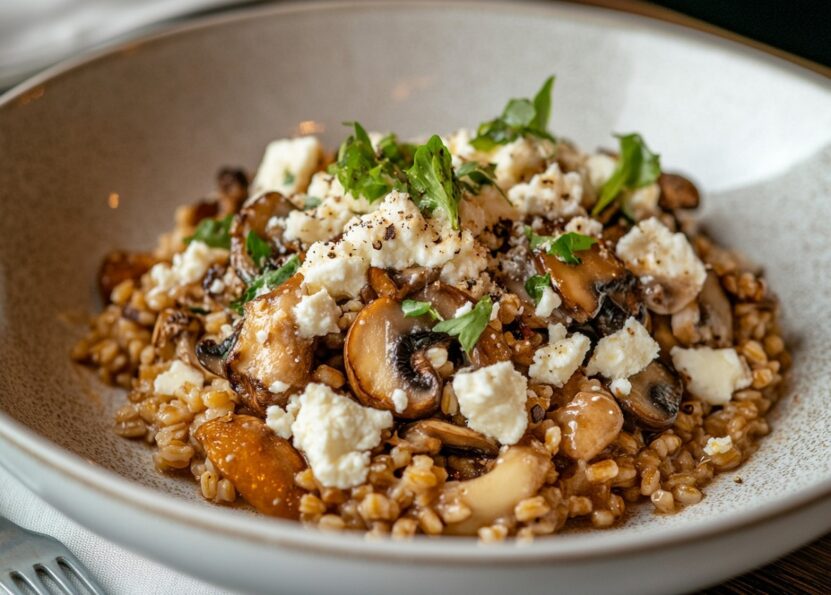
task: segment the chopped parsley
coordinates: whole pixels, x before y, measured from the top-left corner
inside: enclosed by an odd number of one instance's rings
[[[284,171],[283,184],[287,186],[293,185],[296,180],[296,176],[291,170],[287,169]]]
[[[660,175],[660,155],[651,152],[639,134],[634,133],[625,135],[616,135],[619,140],[619,151],[620,155],[613,173],[600,189],[600,195],[592,211],[592,215],[596,216],[600,213],[619,196],[622,191],[640,188],[656,181]]]
[[[461,190],[458,181],[454,175],[450,152],[438,135],[433,135],[425,144],[417,147],[414,154],[413,164],[406,172],[410,187],[411,197],[421,210],[430,213],[438,207],[444,210],[454,230],[459,229],[459,205],[461,198]]]
[[[247,235],[245,243],[245,247],[247,252],[251,257],[258,269],[262,269],[267,262],[271,254],[271,247],[269,243],[261,238],[255,231],[251,230]]]
[[[402,302],[401,307],[405,317],[418,317],[428,315],[433,319],[441,322],[443,319],[436,309],[432,305],[430,302],[407,299]]]
[[[305,210],[310,210],[318,207],[322,203],[322,199],[318,197],[314,196],[305,196],[303,208]]]
[[[551,277],[549,273],[545,275],[533,275],[527,279],[524,287],[529,296],[533,299],[535,305],[538,305],[543,295],[544,289],[551,286]]]
[[[376,152],[365,129],[358,122],[353,122],[354,133],[347,138],[339,149],[337,161],[330,166],[329,172],[337,177],[344,189],[356,197],[363,197],[370,202],[378,200],[394,189],[405,189],[406,177],[402,170],[408,164],[406,158],[409,145],[399,145],[392,134],[382,140],[380,154]]]
[[[230,235],[230,229],[233,219],[233,215],[228,215],[221,219],[206,218],[200,221],[192,235],[184,238],[185,245],[193,241],[200,241],[213,248],[219,248],[230,249],[231,240]]]
[[[231,303],[231,308],[239,314],[243,314],[243,306],[248,302],[257,297],[258,293],[272,290],[286,281],[295,274],[300,265],[299,259],[296,255],[292,255],[283,265],[275,269],[271,268],[264,271],[249,284],[240,298]]]
[[[559,236],[544,236],[536,234],[530,227],[526,227],[525,234],[529,241],[530,246],[532,250],[543,248],[549,254],[555,256],[566,264],[575,265],[581,264],[582,260],[574,253],[576,252],[590,249],[597,242],[596,238],[573,232],[565,233]]]
[[[499,145],[506,144],[513,141],[522,136],[529,135],[551,140],[555,140],[547,131],[551,110],[551,93],[555,77],[551,76],[544,83],[533,99],[510,99],[499,117],[480,124],[477,130],[477,136],[471,141],[471,145],[477,150],[488,151]]]
[[[458,317],[440,322],[433,327],[432,331],[446,333],[451,336],[457,337],[464,351],[469,355],[487,326],[493,309],[491,297],[486,295],[478,301],[472,310]]]

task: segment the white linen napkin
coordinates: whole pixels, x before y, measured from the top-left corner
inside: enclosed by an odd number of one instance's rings
[[[232,595],[232,593],[169,569],[155,562],[146,559],[109,542],[88,531],[37,497],[0,466],[0,515],[25,528],[46,534],[58,539],[83,563],[110,595]]]
[[[94,48],[108,41],[125,38],[132,34],[145,31],[154,24],[185,15],[222,6],[243,3],[249,0],[0,0],[0,89],[11,86],[31,74],[71,55]]]

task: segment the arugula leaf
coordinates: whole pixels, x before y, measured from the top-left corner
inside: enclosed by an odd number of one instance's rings
[[[467,191],[472,194],[478,194],[484,185],[491,185],[498,191],[501,196],[507,200],[507,196],[500,186],[496,183],[495,176],[495,164],[490,163],[485,165],[476,162],[470,161],[464,163],[455,170],[455,175],[462,189]]]
[[[446,333],[451,336],[458,337],[459,342],[464,350],[469,356],[489,322],[493,307],[491,297],[487,295],[478,301],[471,311],[458,317],[440,322],[433,327],[432,331]]]
[[[277,287],[286,281],[295,274],[300,265],[299,259],[296,255],[292,255],[283,265],[276,269],[268,269],[264,271],[249,284],[240,298],[231,302],[230,307],[239,314],[243,314],[243,306],[249,301],[255,298],[261,290],[269,291]]]
[[[184,238],[185,245],[193,241],[200,241],[213,248],[219,248],[230,249],[231,238],[229,233],[233,218],[230,214],[221,219],[206,218],[200,221],[192,235]]]
[[[656,181],[660,175],[660,155],[651,152],[639,134],[633,133],[625,135],[616,135],[619,140],[620,155],[614,172],[601,188],[599,197],[592,211],[592,216],[597,216],[625,190],[634,190],[652,183]]]
[[[525,234],[529,241],[529,244],[532,250],[544,248],[548,254],[555,256],[566,264],[575,265],[579,264],[583,261],[573,253],[589,249],[599,241],[595,238],[574,232],[570,232],[557,236],[544,236],[536,234],[530,227],[526,227]]]
[[[506,144],[515,140],[521,136],[529,135],[554,141],[554,137],[548,133],[547,129],[551,111],[551,96],[554,80],[553,76],[547,78],[543,85],[532,100],[526,99],[510,99],[499,117],[480,124],[477,130],[477,136],[471,141],[471,145],[477,150],[486,151],[493,149],[496,145]]]
[[[378,150],[381,155],[393,164],[402,169],[409,167],[412,163],[416,145],[409,143],[401,143],[395,134],[391,133],[382,138],[378,144]]]
[[[405,171],[410,185],[411,197],[421,210],[430,213],[438,207],[444,210],[454,230],[459,230],[459,205],[461,198],[461,192],[458,182],[454,176],[450,152],[438,135],[433,135],[427,143],[416,148],[414,155],[412,167]]]
[[[538,305],[542,297],[545,288],[551,286],[551,277],[549,273],[545,275],[533,275],[527,279],[524,287],[529,296],[533,299],[535,305]]]
[[[255,231],[251,230],[246,237],[245,245],[247,253],[250,255],[258,269],[261,269],[268,260],[271,254],[271,247],[269,243],[261,238]]]
[[[435,309],[430,302],[407,299],[402,302],[401,307],[405,317],[419,317],[424,315],[428,315],[435,320],[442,321],[443,319],[436,309]]]
[[[370,203],[378,200],[394,188],[403,189],[406,178],[402,170],[407,163],[405,145],[398,145],[394,135],[389,135],[383,140],[382,155],[377,154],[364,128],[357,122],[353,122],[354,133],[340,146],[337,161],[329,166],[329,172],[337,177],[344,189],[356,197],[365,197]],[[393,158],[387,157],[389,153]]]
[[[317,207],[322,203],[322,199],[318,197],[314,196],[306,196],[304,201],[303,210],[309,210],[313,209]]]

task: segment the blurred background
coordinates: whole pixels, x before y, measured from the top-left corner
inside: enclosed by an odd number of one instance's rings
[[[0,0],[0,89],[7,88],[49,65],[71,56],[114,42],[130,38],[184,19],[250,5],[267,4],[265,0]],[[651,2],[632,0],[575,0],[583,3],[600,5],[648,14],[657,14],[681,23],[692,24],[684,17],[690,17],[705,23],[748,38],[800,58],[831,67],[831,0],[658,0]]]

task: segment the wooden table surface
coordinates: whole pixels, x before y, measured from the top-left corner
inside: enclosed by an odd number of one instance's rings
[[[795,593],[815,595],[831,595],[831,533],[813,543],[785,557],[759,569],[702,592],[706,595],[718,595],[737,594],[750,595],[762,594]]]

